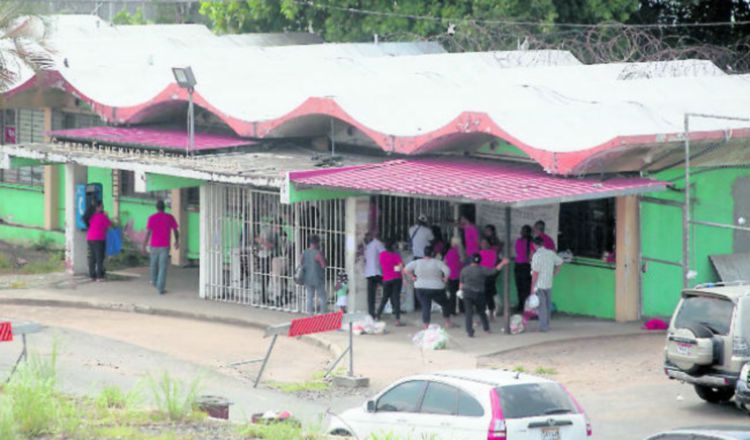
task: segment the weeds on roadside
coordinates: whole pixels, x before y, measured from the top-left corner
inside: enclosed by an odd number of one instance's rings
[[[325,372],[315,372],[310,380],[301,382],[275,382],[273,381],[268,383],[269,386],[285,393],[294,393],[314,391],[326,391],[331,388],[331,383],[325,379]]]
[[[59,252],[54,252],[48,256],[47,260],[33,261],[22,267],[19,272],[23,274],[43,274],[62,271],[64,268],[64,261]]]
[[[512,371],[514,372],[521,373],[526,373],[526,371],[527,371],[525,367],[521,365],[516,365],[518,366],[513,367]]]
[[[270,440],[322,440],[328,437],[319,429],[312,429],[304,430],[299,424],[292,422],[275,422],[277,423],[259,424],[250,424],[243,426],[239,429],[239,435],[243,438]]]
[[[5,254],[4,253],[0,253],[0,269],[9,269],[13,267],[13,263],[9,257]]]
[[[552,376],[557,374],[557,370],[553,368],[550,368],[542,367],[541,366],[537,368],[536,367],[535,374],[545,376]]]
[[[155,404],[159,411],[173,421],[182,421],[187,419],[192,416],[196,405],[196,400],[201,388],[201,378],[196,378],[189,385],[171,377],[168,372],[163,372],[160,378],[157,380],[149,376],[149,383]]]
[[[13,413],[12,404],[9,398],[0,396],[0,439],[15,440],[17,437],[17,432]]]
[[[137,386],[127,392],[123,391],[119,386],[107,386],[101,390],[95,401],[96,406],[101,409],[129,409],[140,402],[141,398],[139,386]]]

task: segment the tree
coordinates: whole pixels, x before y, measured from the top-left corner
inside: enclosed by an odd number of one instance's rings
[[[114,15],[112,19],[112,24],[119,25],[140,25],[151,24],[145,19],[142,8],[138,7],[135,12],[136,13],[131,14],[128,10],[124,8]]]
[[[45,44],[45,35],[47,31],[47,25],[39,17],[24,15],[20,2],[2,1],[0,5],[0,90],[6,90],[15,83],[18,78],[21,67],[25,66],[35,71],[51,68],[53,63],[50,53]]]

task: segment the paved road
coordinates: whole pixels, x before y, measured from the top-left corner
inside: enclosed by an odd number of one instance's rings
[[[586,341],[557,343],[539,347],[535,347],[483,360],[484,364],[497,367],[512,368],[522,367],[531,372],[543,368],[553,372],[550,377],[566,385],[586,409],[593,423],[595,438],[605,440],[642,439],[656,432],[681,427],[711,424],[724,424],[748,426],[750,431],[750,417],[732,404],[720,406],[706,404],[695,395],[692,387],[668,380],[662,370],[664,336],[660,334],[632,337],[603,338]]]

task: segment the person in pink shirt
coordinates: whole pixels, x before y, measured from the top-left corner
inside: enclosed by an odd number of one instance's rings
[[[159,294],[164,294],[167,274],[167,269],[169,262],[169,254],[171,246],[171,233],[174,232],[175,244],[175,249],[179,248],[179,236],[178,225],[174,217],[170,214],[165,212],[165,205],[164,201],[160,200],[156,203],[157,212],[149,217],[147,224],[147,232],[146,237],[143,243],[143,250],[146,251],[146,246],[149,246],[151,283],[155,286]]]
[[[471,222],[466,215],[462,215],[459,220],[459,226],[463,233],[465,250],[467,255],[472,255],[479,252],[479,231],[476,225]]]
[[[111,221],[103,210],[103,206],[101,201],[97,201],[86,215],[85,220],[88,226],[86,237],[89,251],[88,258],[89,275],[92,280],[98,282],[103,280],[105,275],[104,261],[106,253],[106,239],[107,231],[111,225]]]
[[[515,266],[514,271],[518,298],[518,302],[516,310],[518,314],[523,314],[526,300],[531,292],[531,257],[535,249],[533,242],[532,229],[531,225],[523,225],[520,232],[520,236],[515,243]]]
[[[450,314],[456,317],[457,313],[456,304],[458,300],[457,295],[459,288],[461,270],[464,266],[466,259],[460,237],[453,237],[451,240],[451,246],[445,254],[444,263],[450,268],[450,274],[448,278],[449,306]],[[463,312],[463,302],[459,302],[458,308]]]
[[[545,233],[546,226],[544,221],[538,220],[534,225],[533,233],[534,237],[541,237],[544,243],[544,247],[556,253],[556,245],[554,241],[550,236]]]
[[[495,300],[495,296],[497,293],[496,284],[498,273],[493,273],[495,274],[485,277],[485,300],[490,320],[494,320],[496,305]],[[482,239],[480,243],[480,249],[479,254],[481,258],[480,266],[492,269],[498,264],[498,251],[494,248],[493,248],[488,239]]]
[[[389,300],[395,317],[395,325],[400,327],[404,325],[400,320],[400,299],[402,287],[402,272],[404,265],[401,256],[398,251],[396,240],[391,239],[386,243],[385,250],[379,254],[379,261],[382,273],[383,287],[383,294],[382,299],[377,311],[376,319],[380,320],[386,304]]]

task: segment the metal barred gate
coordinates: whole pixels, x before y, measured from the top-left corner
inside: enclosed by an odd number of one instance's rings
[[[345,268],[345,200],[305,202],[289,205],[280,203],[279,192],[260,190],[238,186],[209,184],[205,188],[205,200],[201,200],[201,209],[206,210],[202,227],[206,228],[204,232],[204,290],[206,299],[229,302],[293,312],[305,311],[305,290],[293,282],[294,272],[311,235],[319,235],[321,242],[321,249],[328,263],[326,271],[326,288],[329,305],[335,301],[334,285],[337,273]]]

